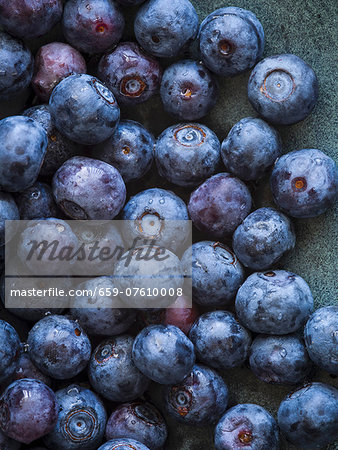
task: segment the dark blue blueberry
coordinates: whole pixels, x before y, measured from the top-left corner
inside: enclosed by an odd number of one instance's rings
[[[87,53],[100,53],[109,49],[119,42],[122,36],[125,23],[124,18],[119,8],[113,0],[70,0],[65,4],[62,22],[64,36],[70,44],[82,52]]]
[[[45,275],[50,277],[60,275],[68,276],[74,260],[71,260],[62,259],[62,249],[69,248],[74,253],[78,248],[78,241],[69,224],[63,220],[52,218],[41,220],[33,220],[23,225],[24,229],[21,233],[17,249],[17,255],[22,264],[26,265],[26,269],[21,275],[27,274],[27,270],[34,275],[39,276]],[[45,241],[45,246],[40,245]]]
[[[257,180],[263,176],[281,154],[282,145],[279,133],[271,126],[261,119],[248,117],[240,120],[231,129],[226,139],[222,142],[221,153],[224,164],[227,170],[244,181]]]
[[[20,340],[18,335],[16,331],[10,324],[3,320],[0,320],[0,340],[1,344],[0,349],[0,383],[14,374],[16,368],[17,362],[20,352]]]
[[[119,405],[112,413],[107,423],[106,430],[106,436],[107,440],[122,438],[131,438],[147,445],[152,450],[162,450],[164,446],[167,436],[167,427],[164,419],[160,412],[155,407],[149,403],[143,402],[134,402]]]
[[[10,272],[10,274],[15,276],[12,278],[5,278],[5,272],[3,272],[0,278],[0,293],[1,301],[4,306],[7,305],[6,310],[18,317],[26,321],[36,322],[52,311],[48,308],[41,308],[41,298],[32,296],[18,298],[11,295],[11,289],[27,289],[27,279],[23,275],[24,273],[28,274],[26,269],[23,268],[16,264],[16,270]],[[42,278],[35,278],[33,282],[33,287],[40,289],[46,289],[50,288],[50,280]],[[49,296],[50,305],[56,305],[60,298],[56,296]],[[62,314],[64,308],[52,308],[53,314]],[[21,307],[8,307],[12,302],[17,304],[19,303]],[[65,287],[66,280],[63,280],[64,286]]]
[[[312,111],[317,101],[318,95],[318,81],[316,75],[311,67],[307,63],[297,56],[292,54],[281,54],[268,57],[258,63],[251,73],[248,84],[248,94],[249,100],[255,110],[264,118],[270,122],[278,124],[289,125],[296,123],[306,118]]]
[[[163,131],[156,141],[155,150],[155,160],[160,175],[166,178],[171,182],[180,186],[190,187],[195,186],[214,174],[218,168],[220,163],[220,143],[215,133],[204,125],[191,123],[187,124],[182,123],[170,127]]]
[[[75,297],[72,303],[70,311],[72,315],[89,334],[94,335],[106,335],[111,336],[120,334],[126,332],[135,320],[135,311],[124,306],[118,296],[114,296],[115,285],[110,277],[98,277],[81,283],[77,288],[83,295]]]
[[[51,188],[47,183],[37,182],[30,187],[14,195],[15,200],[20,216],[21,220],[41,219],[60,216],[62,214],[55,204]]]
[[[12,195],[8,193],[4,192],[0,192],[0,248],[5,244],[5,220],[19,220],[20,218],[20,213]],[[12,226],[7,228],[7,240],[11,235]]]
[[[0,31],[0,101],[8,100],[17,95],[27,87],[29,86],[33,75],[33,56],[28,48],[19,41],[2,31]]]
[[[192,278],[192,297],[196,303],[207,306],[227,306],[232,303],[240,286],[243,282],[245,278],[244,269],[232,251],[226,246],[219,242],[211,241],[202,241],[194,244],[186,250],[181,260],[185,275]]]
[[[138,369],[135,365],[132,359],[132,351],[134,340],[130,335],[120,335],[103,341],[93,352],[89,365],[88,374],[90,382],[94,389],[101,395],[111,401],[118,402],[131,401],[142,395],[147,389],[149,385],[149,381]]]
[[[2,119],[0,123],[0,189],[7,191],[14,192],[21,191],[31,186],[37,179],[43,160],[46,151],[48,140],[47,135],[43,127],[37,122],[31,118],[20,116],[13,116]]]
[[[98,160],[85,157],[73,157],[64,163],[55,174],[52,183],[53,194],[57,204],[66,215],[73,219],[86,220],[86,219],[103,220],[109,220],[114,218],[120,211],[124,204],[126,196],[126,190],[125,185],[121,176],[117,169],[109,164]]]
[[[196,364],[189,375],[180,383],[172,386],[167,386],[163,388],[165,405],[168,412],[173,418],[180,422],[185,424],[202,426],[211,424],[217,421],[227,408],[228,400],[228,390],[227,386],[220,375],[214,370],[203,365]]]
[[[139,179],[148,172],[152,164],[153,159],[154,137],[148,130],[139,123],[131,120],[122,120],[119,124],[114,134],[106,141],[96,146],[92,152],[93,157],[106,162],[114,166],[120,173],[126,183]]]
[[[194,345],[180,329],[171,325],[153,325],[143,329],[136,337],[134,342],[132,355],[135,364],[148,378],[161,384],[175,384],[180,382],[190,373],[195,361]]]
[[[48,143],[45,156],[39,174],[41,176],[51,177],[62,164],[69,159],[79,153],[79,146],[61,134],[55,127],[52,121],[49,105],[39,105],[30,108],[24,111],[23,115],[33,119],[42,125],[46,132],[48,137]]]
[[[21,352],[16,361],[16,367],[14,372],[9,378],[5,380],[1,387],[6,387],[15,381],[26,378],[35,379],[41,381],[48,386],[51,387],[52,381],[48,376],[44,374],[35,366],[30,357],[28,352],[28,348],[27,344],[22,344],[21,348]]]
[[[48,102],[52,91],[57,84],[64,78],[70,75],[78,73],[86,73],[86,63],[82,55],[75,49],[66,43],[56,42],[51,42],[41,47],[35,56],[34,69],[34,75],[32,79],[32,86],[37,96],[44,102]]]
[[[166,111],[182,120],[196,120],[201,118],[207,114],[217,101],[218,87],[216,80],[207,68],[200,62],[192,60],[181,60],[168,67],[164,72],[161,84],[160,92],[163,105]],[[168,4],[172,8],[172,3]]]
[[[186,205],[183,200],[171,191],[158,188],[152,188],[140,192],[131,198],[126,204],[122,212],[122,218],[126,221],[122,228],[122,232],[126,243],[131,245],[135,238],[146,239],[156,238],[156,243],[174,251],[174,252],[181,248],[185,242],[189,233],[188,211]]]
[[[136,38],[141,46],[151,54],[158,57],[173,57],[178,55],[180,51],[193,41],[198,31],[198,17],[195,8],[189,0],[173,0],[169,2],[166,0],[149,0],[140,8],[136,16],[134,24],[134,30]]]
[[[231,312],[225,311],[212,311],[201,315],[194,324],[190,331],[189,336],[195,347],[197,359],[206,364],[214,368],[224,370],[239,366],[247,359],[248,354],[251,341],[250,333],[239,323]]]
[[[316,448],[322,448],[335,441],[338,437],[338,390],[332,386],[322,383],[315,382],[301,387],[295,391],[288,394],[284,400],[280,404],[278,412],[278,424],[282,432],[290,443],[305,450]]]
[[[170,306],[183,291],[183,282],[184,282],[182,265],[178,257],[168,249],[152,244],[150,245],[141,245],[133,250],[129,249],[122,255],[115,268],[114,273],[115,283],[120,295],[121,300],[130,308],[166,308]]]
[[[279,450],[279,437],[277,424],[273,417],[261,406],[254,404],[238,404],[227,411],[219,421],[215,429],[214,441],[216,450]]]
[[[86,145],[97,144],[109,138],[115,131],[120,118],[120,110],[115,98],[111,91],[96,78],[86,74],[75,74],[65,78],[56,86],[52,92],[49,102],[51,116],[56,127],[62,134],[75,142]]]
[[[246,185],[239,179],[228,173],[219,173],[208,179],[195,190],[191,195],[188,206],[188,210],[193,223],[197,229],[208,234],[214,238],[223,238],[232,234],[238,226],[250,212],[252,203],[251,195]]]
[[[218,75],[225,76],[233,76],[241,73],[253,67],[262,56],[265,42],[263,28],[260,22],[252,12],[241,8],[233,7],[225,7],[216,10],[207,16],[201,24],[199,32],[199,47],[204,64],[212,71]]]
[[[98,448],[98,450],[151,450],[147,446],[133,439],[123,438],[117,438],[119,439],[114,439],[107,442]]]
[[[134,105],[144,102],[158,91],[162,76],[162,70],[160,65],[157,60],[145,53],[142,48],[135,43],[131,42],[125,42],[120,44],[110,53],[103,55],[98,66],[98,76],[108,87],[116,97],[119,103],[129,105]]]
[[[236,312],[240,321],[251,330],[257,333],[276,334],[280,335],[292,333],[304,325],[313,309],[313,299],[310,288],[303,278],[291,272],[283,270],[275,270],[262,273],[258,272],[250,275],[239,289],[235,300]]]
[[[250,355],[249,360],[251,369],[258,378],[265,382],[275,384],[283,384],[290,385],[302,383],[312,372],[312,364],[303,342],[298,336],[294,335],[277,336],[275,335],[258,335],[253,341],[250,351]]]
[[[95,393],[85,388],[75,385],[71,385],[58,391],[55,394],[58,407],[58,419],[55,428],[43,439],[48,448],[54,448],[60,450],[75,450],[79,449],[96,450],[102,441],[104,436],[104,432],[107,419],[107,415],[103,403]]]
[[[21,446],[21,444],[17,441],[13,440],[5,435],[0,428],[0,448],[3,450],[19,450]]]
[[[45,34],[60,21],[63,9],[63,4],[62,0],[12,0],[9,2],[6,0],[0,0],[0,23],[5,30],[16,37],[26,39],[36,38]]]
[[[86,334],[77,322],[61,315],[50,315],[37,322],[30,331],[28,337],[29,353],[32,360],[37,367],[44,373],[56,379],[67,379],[75,376],[81,372],[86,366],[90,358],[91,352],[91,344]]]
[[[233,248],[236,255],[245,267],[248,267],[253,270],[264,270],[274,266],[282,257],[294,249],[296,241],[296,237],[292,223],[287,216],[272,208],[265,207],[256,210],[245,218],[243,222],[237,227],[233,236]]]
[[[9,437],[23,443],[28,444],[52,431],[57,421],[57,402],[54,392],[40,380],[28,379],[21,379],[9,385],[0,397],[0,426],[3,432]]]
[[[338,190],[338,171],[334,160],[319,150],[315,149],[304,149],[296,151],[292,151],[276,160],[271,176],[270,183],[274,200],[278,207],[289,215],[299,218],[308,218],[315,217],[325,212],[336,201]]]
[[[98,276],[109,277],[113,275],[114,267],[124,251],[124,243],[119,229],[122,222],[107,220],[99,222],[83,221],[75,222],[71,222],[72,228],[78,239],[79,245],[84,251],[84,257],[79,262],[80,273],[85,273],[88,282],[91,277]],[[102,288],[112,289],[112,281],[108,279],[102,279],[103,284]],[[84,296],[82,300],[86,306],[90,306]],[[93,300],[92,304],[96,303],[97,299]],[[100,283],[99,278],[96,282]],[[95,284],[95,280],[91,280]],[[108,292],[107,297],[110,295]]]
[[[338,338],[338,306],[328,306],[320,308],[314,312],[307,322],[304,329],[304,337],[307,350],[311,359],[316,365],[334,375],[338,375],[338,350],[337,346]]]

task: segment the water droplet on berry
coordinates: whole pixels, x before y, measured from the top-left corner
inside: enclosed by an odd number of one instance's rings
[[[279,353],[280,353],[280,354],[284,359],[286,357],[287,353],[286,349],[284,348],[282,348]]]

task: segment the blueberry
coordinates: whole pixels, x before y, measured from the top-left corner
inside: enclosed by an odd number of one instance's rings
[[[251,341],[250,333],[238,322],[233,314],[227,311],[212,311],[201,315],[194,324],[190,331],[189,336],[195,347],[197,359],[213,368],[226,370],[235,367],[240,366],[247,358]]]
[[[90,383],[99,394],[111,401],[118,402],[131,401],[142,395],[147,389],[149,385],[149,380],[138,369],[135,365],[132,359],[132,351],[134,340],[130,335],[121,335],[120,336],[112,337],[102,342],[97,346],[92,355],[89,365],[88,374]]]
[[[106,220],[99,223],[87,221],[72,222],[72,229],[78,238],[79,248],[83,249],[85,255],[77,268],[82,273],[86,273],[87,281],[94,276],[99,276],[108,277],[113,275],[114,269],[116,263],[124,252],[124,244],[121,234],[119,230],[121,222]],[[113,287],[110,280],[104,279],[102,289],[106,289],[106,293]],[[94,304],[98,298],[96,300],[90,299],[91,304]],[[84,303],[88,304],[87,300],[83,299]],[[104,286],[106,280],[108,285]],[[108,292],[107,297],[111,296]],[[101,281],[97,279],[98,284]],[[95,285],[95,280],[92,281]]]
[[[190,226],[188,221],[189,217],[186,205],[183,200],[171,191],[158,188],[152,188],[140,192],[131,198],[126,204],[122,212],[122,218],[126,221],[123,226],[122,231],[125,242],[131,244],[135,238],[146,239],[150,239],[155,238],[158,245],[161,245],[175,252],[182,247],[187,240]]]
[[[63,4],[62,0],[12,0],[9,2],[6,0],[0,0],[0,23],[7,32],[17,37],[27,39],[35,38],[44,35],[56,25],[61,19],[63,8]]]
[[[160,90],[161,97],[164,108],[167,112],[177,117],[181,120],[196,120],[201,118],[207,114],[215,104],[217,100],[218,88],[217,81],[205,66],[200,62],[192,60],[181,60],[168,67],[164,72],[162,79]]]
[[[136,16],[134,24],[134,30],[136,38],[140,45],[151,54],[158,57],[173,57],[178,55],[188,44],[194,40],[198,30],[198,17],[195,8],[189,0],[174,0],[170,2],[166,0],[149,0],[140,8]]]
[[[278,207],[289,215],[298,218],[308,218],[315,217],[325,212],[336,200],[338,191],[338,171],[334,160],[319,150],[315,149],[304,149],[290,152],[278,159],[275,163],[271,176],[270,182],[274,200]]]
[[[167,429],[165,421],[160,412],[154,406],[149,403],[139,402],[126,403],[119,406],[114,410],[108,420],[106,428],[106,436],[107,440],[122,438],[127,438],[134,439],[148,446],[152,450],[162,450],[167,437]]]
[[[41,381],[48,386],[51,387],[52,381],[48,376],[44,374],[35,366],[30,357],[28,352],[28,348],[27,344],[22,344],[20,353],[16,361],[16,365],[14,373],[10,377],[6,379],[2,386],[2,387],[6,387],[15,381],[26,378],[35,379]]]
[[[318,95],[318,81],[316,75],[311,67],[307,63],[297,56],[292,54],[281,54],[268,57],[258,63],[251,73],[248,84],[248,94],[249,100],[255,110],[264,118],[270,122],[278,124],[289,125],[294,124],[306,118],[312,111],[317,101]]]
[[[92,153],[95,158],[106,162],[114,166],[120,173],[126,183],[137,180],[146,174],[151,167],[153,159],[154,136],[148,130],[139,123],[131,120],[122,120],[119,124],[114,134],[106,141],[98,145],[94,148]]]
[[[15,371],[18,357],[20,353],[20,340],[18,335],[16,331],[10,324],[3,320],[0,320],[0,340],[1,344],[0,351],[0,382],[13,375]]]
[[[13,440],[5,435],[0,428],[0,448],[3,450],[19,450],[21,446],[21,444],[17,441]]]
[[[255,270],[263,270],[273,266],[285,255],[294,249],[296,241],[295,231],[292,223],[287,216],[272,208],[263,207],[258,209],[247,216],[244,220],[237,228],[233,236],[233,248],[236,255],[245,267]]]
[[[34,220],[27,223],[23,224],[24,228],[20,235],[17,252],[18,258],[26,268],[21,274],[24,275],[28,272],[36,276],[68,276],[71,268],[75,261],[71,259],[68,261],[62,258],[62,249],[69,248],[73,254],[78,248],[78,241],[69,224],[62,219],[49,218],[44,220]],[[45,246],[40,245],[45,242]]]
[[[304,325],[313,309],[313,299],[310,288],[302,278],[294,273],[283,270],[276,270],[263,273],[258,272],[253,274],[248,277],[238,291],[235,302],[236,312],[241,322],[251,330],[257,333],[276,334],[280,335],[292,333]]]
[[[228,173],[219,173],[209,178],[194,191],[192,192],[188,206],[189,213],[194,225],[201,231],[206,233],[215,238],[223,238],[232,234],[238,226],[250,212],[252,202],[251,195],[246,185],[239,179]]]
[[[109,138],[115,131],[119,121],[120,115],[120,110],[115,98],[111,91],[96,78],[86,74],[75,74],[65,78],[56,86],[52,92],[49,102],[51,116],[56,127],[62,134],[75,142],[86,145],[97,144]]]
[[[277,425],[273,417],[260,405],[248,404],[239,404],[231,408],[225,413],[216,426],[214,440],[216,450],[240,450],[244,448],[250,450],[279,450],[279,438]]]
[[[138,450],[151,450],[147,446],[133,439],[123,438],[117,438],[119,439],[114,439],[107,442],[98,448],[98,450],[131,450],[129,449]]]
[[[180,383],[172,386],[165,386],[163,390],[165,405],[168,412],[173,418],[182,423],[192,425],[203,426],[216,422],[225,411],[228,403],[228,390],[227,386],[220,375],[214,370],[203,365],[196,364],[189,375]]]
[[[124,306],[118,297],[113,295],[115,287],[112,279],[108,277],[98,277],[82,283],[76,288],[84,294],[75,297],[72,303],[70,311],[72,315],[89,334],[96,335],[104,335],[111,336],[123,333],[129,329],[135,319],[135,311],[128,308],[124,308]]]
[[[57,204],[64,213],[73,219],[86,220],[86,219],[103,220],[109,220],[114,218],[120,211],[124,204],[126,196],[126,189],[122,178],[118,170],[114,167],[104,162],[86,157],[73,157],[64,163],[54,175],[52,186],[54,196]]]
[[[97,395],[88,389],[73,384],[56,392],[55,394],[58,405],[58,419],[55,428],[43,440],[49,448],[54,448],[60,450],[74,450],[82,448],[88,450],[96,450],[103,439],[107,417],[104,405]]]
[[[216,10],[207,16],[201,24],[199,32],[199,47],[202,59],[206,66],[212,71],[218,75],[225,76],[233,76],[241,73],[253,67],[262,56],[264,48],[265,41],[263,28],[260,22],[252,12],[241,8],[233,7],[225,7]]]
[[[116,286],[120,294],[120,298],[128,307],[135,308],[165,308],[172,304],[182,290],[184,281],[181,263],[178,257],[173,253],[165,248],[153,245],[144,245],[133,250],[128,250],[122,255],[115,268],[114,275]]]
[[[64,36],[70,44],[82,52],[87,53],[100,53],[109,49],[119,42],[122,36],[125,23],[124,18],[119,8],[113,0],[70,0],[65,4],[62,22]]]
[[[30,296],[26,297],[13,297],[10,293],[11,289],[27,289],[27,278],[24,276],[25,270],[16,263],[16,267],[14,271],[12,267],[6,270],[15,277],[11,278],[5,278],[5,272],[3,272],[0,278],[0,293],[1,301],[4,306],[7,305],[6,310],[10,312],[14,315],[26,321],[36,322],[45,316],[45,315],[50,313],[50,309],[46,308],[41,308],[41,297]],[[50,279],[40,278],[36,278],[31,282],[35,288],[47,289],[50,288]],[[56,305],[60,297],[54,296],[49,297],[50,305]],[[64,308],[57,308],[52,308],[54,314],[62,314]],[[66,279],[62,279],[63,287],[66,288],[67,284]],[[9,307],[8,305],[13,305],[13,303],[20,307]],[[28,276],[31,272],[26,273]]]
[[[57,84],[64,78],[70,75],[80,73],[86,73],[86,62],[80,53],[74,48],[67,44],[59,42],[52,42],[41,47],[38,51],[35,57],[34,70],[34,75],[32,81],[32,86],[37,96],[44,102],[48,102],[52,91]]]
[[[288,394],[284,400],[280,404],[278,412],[278,423],[281,430],[289,442],[304,449],[320,448],[325,447],[329,444],[334,442],[338,437],[338,390],[330,385],[316,382],[301,387],[295,391]]]
[[[67,379],[77,375],[85,368],[90,358],[91,350],[91,345],[88,337],[77,322],[61,315],[49,315],[37,322],[30,331],[28,337],[29,353],[32,360],[37,367],[44,373],[56,379]]]
[[[11,99],[23,91],[30,84],[33,74],[33,56],[30,51],[23,43],[0,30],[0,101],[8,100]]]
[[[196,304],[192,303],[191,299],[184,295],[178,297],[175,301],[170,307],[165,310],[163,321],[163,325],[173,325],[177,327],[187,335],[199,315],[199,310]]]
[[[21,116],[12,116],[2,119],[0,123],[0,189],[7,191],[14,192],[22,191],[33,184],[37,179],[43,160],[46,150],[48,141],[46,132],[39,123],[30,118]]]
[[[181,382],[190,372],[194,364],[195,360],[194,347],[192,343],[180,329],[171,325],[153,325],[145,328],[136,336],[133,347],[132,356],[135,364],[148,378],[161,384],[173,384]]]
[[[47,183],[37,182],[30,187],[14,195],[15,200],[21,219],[22,220],[41,219],[45,218],[56,217],[61,214],[54,201],[51,188]]]
[[[12,195],[8,193],[4,192],[0,192],[0,247],[5,244],[5,220],[20,220],[20,213]],[[6,235],[7,240],[11,238],[12,224],[7,229],[7,237]]]
[[[160,65],[157,60],[145,53],[142,48],[135,43],[131,42],[125,42],[119,44],[113,51],[102,56],[98,65],[98,76],[108,87],[113,93],[120,104],[133,105],[141,103],[147,100],[159,90],[162,74],[162,70]]]
[[[282,145],[279,133],[271,126],[261,119],[257,118],[247,117],[236,123],[231,129],[226,139],[222,142],[221,153],[224,164],[227,170],[244,181],[257,180],[264,176],[267,171],[281,154],[281,149]]]
[[[204,125],[191,123],[187,124],[182,123],[170,127],[163,131],[156,141],[155,150],[155,159],[159,174],[175,184],[186,187],[196,186],[216,172],[220,164],[220,143],[215,133]]]
[[[311,315],[304,328],[304,337],[307,350],[311,359],[316,365],[334,375],[338,375],[338,353],[337,349],[338,317],[338,306],[326,306],[318,309]]]
[[[240,286],[243,282],[245,278],[244,269],[232,251],[226,246],[219,242],[209,241],[202,241],[193,244],[190,248],[187,249],[182,258],[182,264],[185,275],[192,277],[192,296],[195,302],[201,305],[210,306],[226,306],[232,303]]]
[[[43,163],[40,170],[39,175],[48,177],[53,176],[57,169],[67,160],[76,155],[79,151],[79,146],[61,134],[54,126],[51,115],[49,105],[37,105],[39,106],[34,106],[24,111],[23,115],[31,118],[41,124],[47,133],[48,143]]]
[[[56,398],[52,390],[40,380],[28,379],[21,379],[9,385],[0,397],[0,426],[3,432],[9,437],[23,443],[28,444],[50,432],[55,426],[57,419],[57,405]]]
[[[256,376],[263,381],[269,383],[290,385],[302,383],[312,372],[312,364],[303,342],[297,335],[290,335],[280,336],[258,335],[253,341],[250,351],[250,356],[249,360],[251,369]]]

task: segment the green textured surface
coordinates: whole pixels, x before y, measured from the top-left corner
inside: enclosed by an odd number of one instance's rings
[[[199,0],[192,2],[197,10],[201,21],[213,10],[225,6],[239,6],[253,11],[262,23],[265,31],[266,41],[264,56],[284,52],[294,53],[304,59],[313,67],[319,79],[320,89],[319,101],[313,113],[305,121],[290,127],[279,127],[283,140],[284,152],[304,148],[319,148],[337,160],[337,87],[336,78],[338,53],[337,48],[337,31],[338,3],[334,0],[248,0],[228,2]],[[337,304],[337,207],[315,219],[295,221],[297,234],[297,249],[279,266],[293,271],[302,276],[309,284],[313,292],[316,308],[324,305]],[[220,79],[220,97],[218,103],[211,113],[202,121],[216,132],[221,140],[225,138],[231,127],[239,120],[244,117],[257,115],[247,100],[246,89],[249,73],[230,79]],[[228,371],[223,375],[230,389],[231,405],[240,402],[261,404],[275,416],[280,401],[291,389],[287,387],[271,386],[257,380],[247,367]],[[173,422],[168,417],[169,434],[166,450],[211,450],[213,446],[213,428],[187,427]],[[159,96],[144,104],[130,110],[122,108],[123,117],[140,121],[157,135],[165,128],[176,121],[164,113]],[[254,202],[256,207],[272,205],[271,194],[266,180],[255,186]],[[160,179],[153,173],[140,183],[129,187],[129,194],[152,186],[168,187],[167,183]],[[22,98],[16,102],[1,106],[0,117],[19,113],[26,99]],[[338,386],[337,379],[332,378],[324,372],[318,371],[313,379]],[[161,405],[160,387],[154,385],[150,392],[150,397],[155,404]],[[60,39],[58,28],[51,35],[43,38],[42,43]],[[132,39],[132,28],[130,20],[125,35],[125,40]],[[295,450],[296,448],[281,440],[281,450]],[[25,335],[28,326],[12,318],[11,322],[16,322]],[[29,44],[34,51],[42,44],[40,39]],[[181,189],[176,189],[177,193],[186,199],[190,193]],[[332,444],[329,449],[338,449],[338,445]]]

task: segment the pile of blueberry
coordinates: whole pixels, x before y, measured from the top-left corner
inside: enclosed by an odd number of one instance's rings
[[[311,382],[315,365],[333,375],[338,375],[338,306],[323,307],[313,312],[313,298],[309,286],[301,276],[278,268],[282,258],[295,248],[296,237],[291,218],[312,218],[324,213],[337,198],[338,176],[334,161],[319,149],[301,149],[282,155],[282,141],[273,124],[291,125],[303,120],[312,112],[318,97],[318,80],[310,65],[294,54],[281,54],[262,58],[265,37],[262,25],[252,12],[236,7],[223,7],[209,14],[200,25],[194,6],[187,0],[27,0],[0,0],[0,102],[8,101],[31,86],[34,91],[24,112],[0,120],[0,253],[2,262],[5,243],[5,220],[46,219],[30,227],[28,236],[64,231],[63,240],[69,244],[76,239],[63,219],[105,220],[120,219],[139,223],[138,231],[130,228],[122,238],[108,223],[104,239],[131,239],[141,230],[144,236],[154,224],[193,220],[195,241],[179,260],[174,254],[181,235],[168,226],[162,237],[164,244],[172,245],[170,263],[186,274],[191,270],[193,307],[183,294],[170,307],[153,310],[126,309],[121,299],[90,298],[91,308],[81,308],[82,298],[76,298],[71,309],[14,308],[6,313],[24,320],[31,327],[26,342],[21,344],[18,332],[7,322],[0,319],[0,449],[118,450],[159,450],[165,447],[168,431],[163,414],[193,427],[214,425],[214,447],[218,450],[274,450],[280,448],[280,432],[291,443],[305,450],[324,447],[338,438],[338,389],[322,382]],[[213,130],[197,122],[211,110],[218,99],[218,77],[231,77],[251,69],[247,97],[260,118],[246,117],[235,124],[221,144]],[[264,408],[256,404],[236,404],[230,401],[227,385],[219,372],[247,364],[262,382],[289,385],[292,390],[280,404],[277,420]],[[162,132],[156,139],[142,124],[121,117],[120,109],[142,108],[141,104],[159,93],[164,110],[179,121]],[[253,208],[252,185],[270,174],[270,185],[276,207]],[[48,42],[33,56],[29,48],[30,39],[44,35],[61,22],[63,42]],[[121,42],[125,27],[124,10],[141,4],[135,15],[133,42]],[[156,187],[142,190],[150,170],[155,169],[174,191]],[[85,287],[112,287],[115,281],[102,275],[85,283]],[[155,382],[162,385],[162,398],[156,407],[148,401]],[[27,234],[18,242],[19,254],[25,256]],[[136,180],[139,190],[133,197],[127,192]],[[187,203],[180,198],[181,191],[192,195]],[[96,307],[104,301],[115,309]]]

